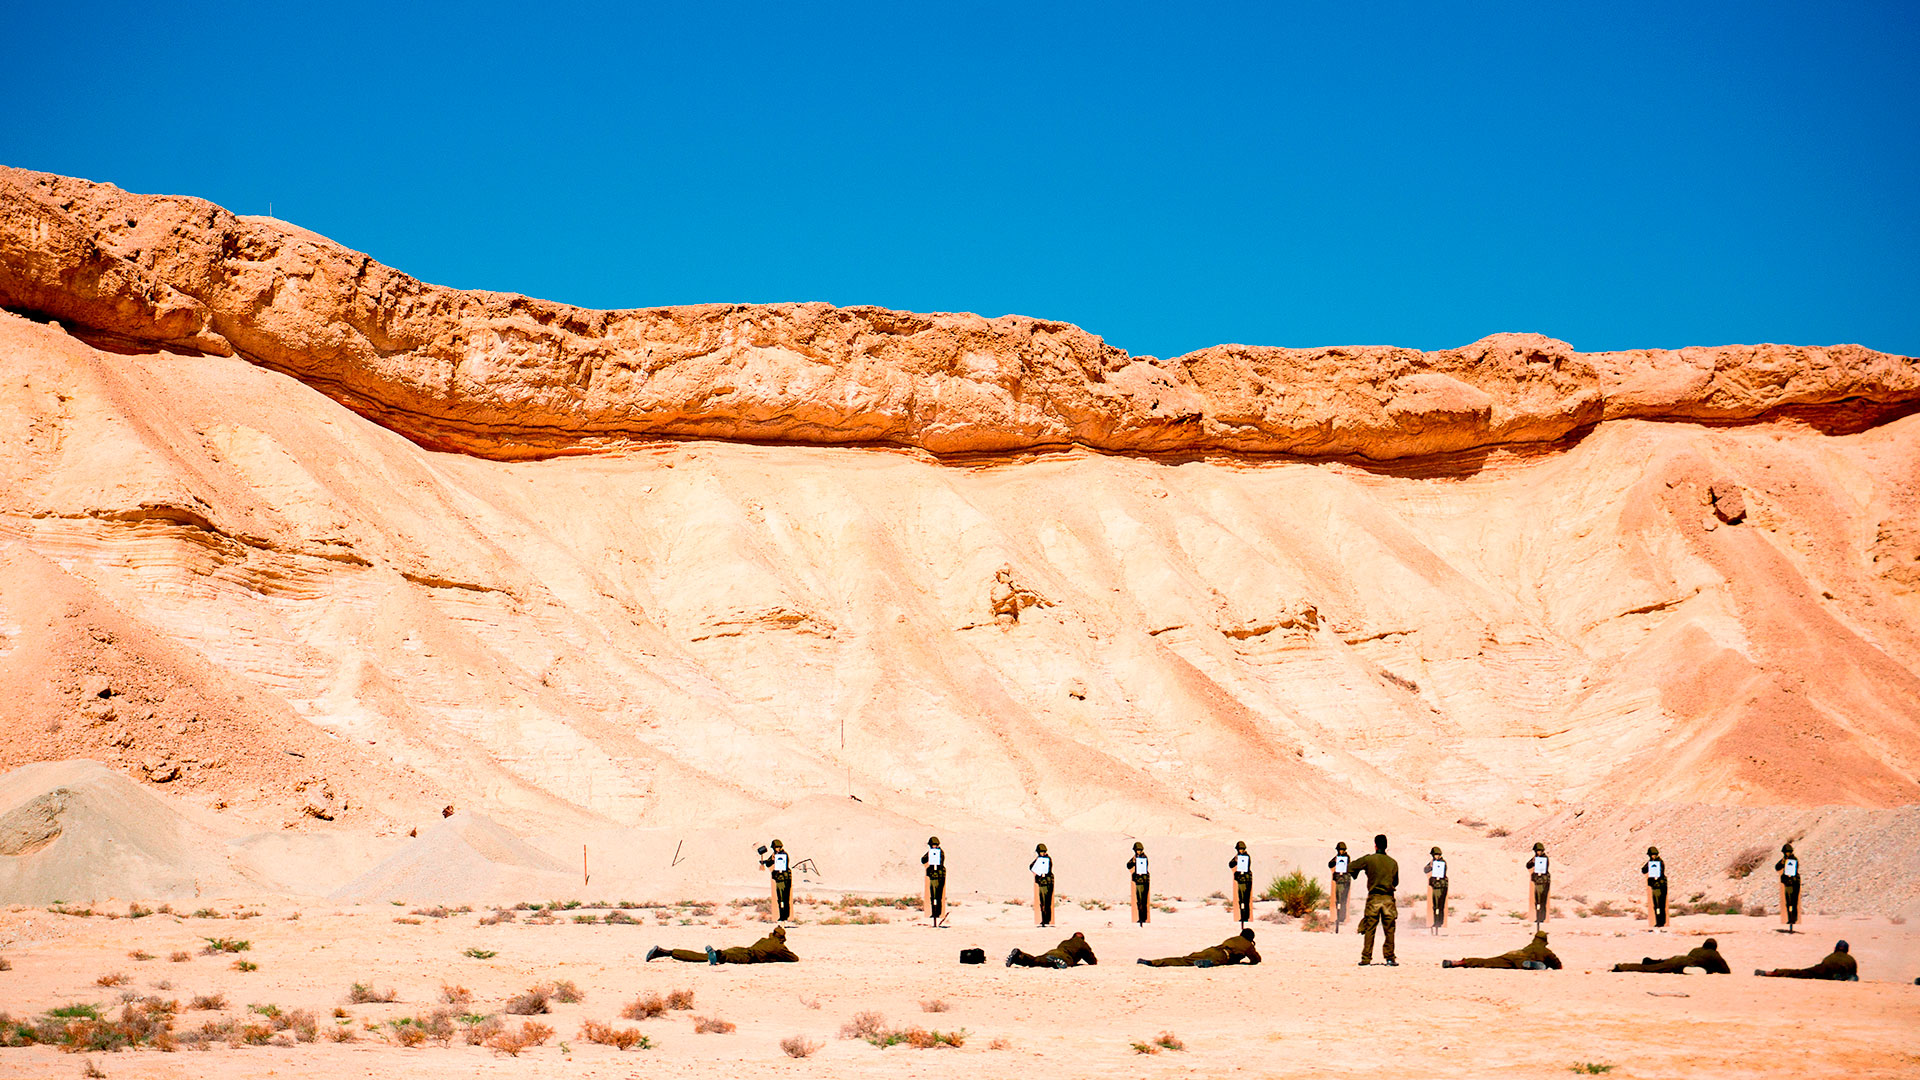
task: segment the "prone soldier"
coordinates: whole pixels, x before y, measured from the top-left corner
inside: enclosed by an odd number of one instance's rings
[[[1432,846],[1430,853],[1430,860],[1423,871],[1428,875],[1431,909],[1430,932],[1436,934],[1444,927],[1446,915],[1446,899],[1448,888],[1447,866],[1440,847]]]
[[[1133,843],[1133,853],[1125,865],[1130,874],[1135,919],[1138,925],[1143,926],[1149,921],[1151,912],[1149,863],[1142,841]]]
[[[1657,846],[1650,846],[1647,850],[1647,858],[1640,871],[1645,875],[1649,893],[1650,913],[1655,929],[1667,926],[1667,908],[1669,881]]]
[[[1532,900],[1535,913],[1536,929],[1542,926],[1547,919],[1550,891],[1550,872],[1549,861],[1542,843],[1536,842],[1533,846],[1533,854],[1522,862],[1529,870]]]
[[[1842,981],[1858,981],[1857,963],[1850,953],[1848,942],[1841,940],[1836,942],[1833,952],[1812,967],[1796,969],[1755,970],[1755,976]],[[1916,985],[1920,985],[1920,980],[1916,980]]]
[[[791,920],[792,873],[789,856],[779,839],[773,839],[770,844],[771,854],[764,851],[761,866],[770,868],[774,900],[774,915],[776,922],[783,923]]]
[[[1237,934],[1224,940],[1221,944],[1181,956],[1153,960],[1139,959],[1138,964],[1153,967],[1195,967],[1204,968],[1241,964],[1260,964],[1261,957],[1253,945],[1255,931],[1250,928],[1244,928]]]
[[[927,912],[935,926],[942,925],[944,888],[946,882],[947,866],[938,836],[930,836],[928,842],[928,849],[921,860],[925,867],[925,881]]]
[[[1549,947],[1546,932],[1537,930],[1533,939],[1527,946],[1493,957],[1452,960],[1442,960],[1442,968],[1526,969],[1531,970],[1562,969],[1562,963]]]
[[[1398,881],[1398,863],[1387,854],[1387,837],[1382,833],[1374,838],[1376,849],[1374,853],[1351,862],[1349,868],[1354,876],[1365,872],[1368,883],[1368,894],[1359,930],[1363,937],[1363,950],[1359,965],[1371,965],[1376,925],[1380,926],[1383,936],[1383,956],[1386,966],[1397,966],[1394,941],[1397,912],[1395,893]]]
[[[1034,874],[1036,919],[1041,928],[1053,926],[1053,905],[1055,880],[1052,861],[1045,843],[1036,844],[1034,860],[1030,863],[1030,871]]]
[[[1068,968],[1080,963],[1097,966],[1097,958],[1081,932],[1075,932],[1071,937],[1059,943],[1055,948],[1036,956],[1015,948],[1006,957],[1006,966]]]
[[[1717,941],[1708,937],[1700,946],[1684,954],[1662,960],[1646,957],[1638,964],[1629,963],[1617,964],[1610,970],[1617,972],[1638,972],[1682,974],[1687,968],[1698,967],[1710,974],[1730,974],[1730,968],[1717,949]]]
[[[1332,871],[1333,893],[1333,901],[1332,905],[1336,934],[1344,922],[1347,915],[1351,876],[1347,844],[1343,842],[1337,842],[1335,856],[1328,862],[1328,868]]]
[[[703,952],[681,949],[670,950],[657,946],[653,947],[646,956],[647,962],[667,956],[677,961],[696,963],[704,962],[710,965],[797,962],[799,958],[786,947],[786,927],[776,926],[769,934],[749,946],[718,949],[708,946]]]
[[[1235,900],[1239,922],[1244,925],[1251,921],[1251,907],[1253,884],[1250,856],[1245,841],[1237,841],[1235,854],[1230,860],[1228,865],[1232,872],[1235,891]]]

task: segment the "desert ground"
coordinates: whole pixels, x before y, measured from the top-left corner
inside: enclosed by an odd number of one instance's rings
[[[1442,970],[1440,959],[1498,953],[1525,943],[1532,928],[1504,914],[1432,934],[1401,919],[1399,968],[1356,966],[1359,938],[1258,920],[1259,967],[1148,970],[1132,961],[1212,945],[1235,928],[1218,902],[1176,901],[1143,930],[1108,911],[1068,903],[1055,930],[1036,929],[1025,906],[964,899],[945,928],[932,929],[910,909],[858,906],[891,922],[823,926],[848,909],[803,903],[789,937],[801,963],[747,967],[641,961],[649,948],[743,944],[769,929],[751,910],[716,899],[705,916],[694,906],[630,909],[637,925],[576,924],[606,909],[562,910],[552,924],[477,925],[488,911],[423,917],[404,905],[295,905],[271,900],[206,902],[226,918],[81,918],[14,906],[0,915],[0,937],[14,969],[0,974],[0,1002],[16,1016],[78,1002],[112,1003],[124,992],[182,1000],[218,993],[227,1007],[180,1013],[181,1031],[224,1020],[256,1023],[267,1044],[87,1055],[110,1077],[725,1076],[1367,1076],[1403,1073],[1467,1077],[1567,1076],[1577,1063],[1611,1067],[1612,1077],[1912,1076],[1920,1066],[1920,932],[1876,918],[1815,918],[1790,938],[1771,919],[1691,915],[1656,933],[1631,917],[1558,918],[1547,929],[1564,971]],[[391,1019],[428,1016],[451,986],[474,995],[453,1013],[491,1014],[532,984],[572,981],[582,999],[533,1018],[553,1028],[553,1038],[514,1057],[481,1047],[395,1044]],[[1610,974],[1613,962],[1683,952],[1713,934],[1736,971],[1733,976]],[[1861,961],[1861,983],[1756,980],[1752,968],[1812,964],[1844,935]],[[966,1033],[959,1047],[878,1046],[840,1033],[860,1012],[880,1013],[889,1028]],[[1038,952],[1078,929],[1089,937],[1101,963],[1062,971],[1003,967],[1009,948]],[[0,1077],[73,1076],[83,1065],[51,1047],[0,1050]],[[255,1006],[310,1010],[321,1030],[313,1043],[276,1032]],[[580,1037],[587,1020],[642,1030],[653,1046],[624,1052]],[[629,1001],[691,989],[692,1007],[636,1022],[618,1019]],[[354,983],[398,993],[394,1003],[350,1004]],[[202,954],[208,937],[248,940],[244,953]],[[779,1044],[794,1036],[820,1044],[813,1056],[794,1060]],[[724,1018],[738,1030],[696,1035],[694,1017]],[[985,949],[986,966],[958,965],[960,948]],[[1186,1048],[1140,1053],[1164,1032]],[[116,972],[129,978],[124,988],[95,985]],[[234,957],[251,959],[257,971],[233,971]],[[353,1032],[353,1042],[333,1043],[333,1029]]]

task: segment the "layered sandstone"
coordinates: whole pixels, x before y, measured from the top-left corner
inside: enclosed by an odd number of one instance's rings
[[[200,199],[132,194],[102,184],[9,168],[0,172],[0,305],[114,339],[232,354],[292,375],[419,444],[501,459],[580,453],[663,436],[827,445],[892,444],[945,455],[1080,446],[1107,451],[1255,453],[1390,460],[1561,439],[1604,419],[1749,420],[1807,407],[1829,422],[1864,422],[1920,398],[1920,365],[1853,345],[1815,348],[1769,345],[1585,354],[1538,334],[1499,334],[1459,349],[1430,352],[1384,347],[1300,349],[1221,345],[1174,359],[1130,355],[1069,324],[1017,316],[912,313],[819,304],[719,305],[601,312],[500,293],[460,291],[426,284],[312,233],[271,219],[239,217]]]

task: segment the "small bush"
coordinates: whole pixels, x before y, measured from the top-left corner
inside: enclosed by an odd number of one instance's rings
[[[310,1043],[316,1040],[318,1032],[318,1021],[310,1011],[301,1009],[285,1015],[286,1028],[292,1031],[297,1041],[303,1043]]]
[[[397,992],[390,987],[383,991],[376,991],[371,984],[353,983],[350,988],[347,1000],[348,1004],[389,1003],[397,1001]]]
[[[1156,1045],[1167,1050],[1182,1051],[1186,1049],[1184,1043],[1170,1031],[1164,1031],[1152,1041]]]
[[[551,1011],[549,989],[543,985],[529,988],[524,992],[509,999],[503,1008],[504,1012],[511,1015],[525,1016],[546,1014]]]
[[[224,1011],[229,1007],[229,1003],[223,994],[216,993],[205,995],[196,995],[191,998],[187,1008],[192,1011]]]
[[[1138,1054],[1156,1054],[1160,1052],[1160,1047],[1152,1043],[1137,1041],[1130,1044],[1132,1049]]]
[[[1010,1050],[1013,1044],[1007,1039],[1003,1037],[996,1037],[988,1043],[988,1050]]]
[[[549,993],[553,1000],[562,1004],[572,1004],[581,1002],[585,998],[583,994],[571,980],[556,980],[548,985]]]
[[[1274,877],[1263,894],[1263,899],[1279,901],[1284,912],[1296,918],[1302,917],[1321,906],[1326,901],[1326,894],[1316,877],[1309,877],[1303,870],[1296,868],[1290,873]]]
[[[882,1014],[872,1011],[862,1011],[854,1015],[840,1030],[839,1037],[843,1039],[851,1039],[856,1038],[870,1040],[886,1032],[886,1023]]]
[[[942,1013],[950,1010],[951,1006],[948,1002],[938,999],[928,999],[918,1002],[923,1013]]]
[[[98,1067],[97,1063],[88,1058],[84,1063],[81,1075],[88,1080],[103,1080],[109,1075]]]
[[[546,1025],[531,1021],[524,1021],[518,1031],[501,1030],[485,1042],[488,1047],[515,1057],[524,1049],[542,1044],[553,1035],[553,1029]]]
[[[482,949],[477,947],[470,947],[463,951],[463,955],[470,958],[482,960],[491,959],[497,955],[497,951],[493,950]]]
[[[207,945],[202,949],[202,955],[212,955],[220,953],[236,953],[250,950],[250,942],[245,940],[222,938],[206,938]]]
[[[649,1037],[636,1028],[615,1028],[610,1025],[590,1020],[585,1020],[579,1036],[595,1044],[613,1046],[620,1050],[649,1049],[653,1046]]]
[[[623,1019],[639,1021],[658,1017],[664,1014],[669,1008],[667,1000],[657,994],[637,998],[625,1006],[620,1014]]]
[[[472,991],[466,987],[447,984],[443,984],[441,988],[440,997],[441,1002],[451,1005],[465,1005],[471,1003],[473,996]]]
[[[342,1044],[356,1041],[357,1037],[356,1033],[351,1025],[350,1021],[338,1021],[335,1027],[329,1030],[326,1037],[329,1041]]]
[[[504,1022],[497,1016],[474,1014],[464,1014],[457,1019],[463,1027],[463,1035],[466,1045],[473,1046],[483,1045],[490,1039],[504,1030]]]
[[[192,953],[185,951],[175,951],[170,954],[169,958],[170,962],[179,963],[189,962],[192,958]]]
[[[12,965],[10,961],[3,956],[0,956],[0,971],[7,971],[12,970]]]
[[[416,1048],[427,1041],[429,1035],[417,1022],[409,1018],[401,1018],[389,1022],[391,1041],[404,1048]]]
[[[1744,849],[1735,856],[1726,867],[1726,874],[1731,879],[1743,879],[1750,875],[1763,864],[1771,850],[1766,846],[1752,846]]]
[[[155,959],[154,954],[148,953],[143,950],[135,949],[128,953],[128,958],[138,962],[148,961]]]
[[[795,1058],[806,1058],[819,1050],[822,1044],[807,1039],[802,1036],[796,1035],[782,1040],[779,1045],[788,1056]]]
[[[1599,1075],[1612,1071],[1616,1067],[1611,1064],[1587,1062],[1585,1063],[1574,1063],[1570,1070],[1578,1074]]]
[[[515,912],[511,909],[496,909],[491,915],[485,916],[478,920],[479,925],[488,926],[514,922],[516,918]]]
[[[695,1016],[694,1021],[694,1030],[696,1034],[715,1033],[733,1033],[736,1029],[737,1025],[724,1019]]]
[[[666,996],[666,1003],[669,1010],[682,1011],[689,1011],[694,1007],[695,993],[693,989],[683,989],[669,992]]]
[[[111,973],[98,977],[95,981],[97,986],[108,988],[122,986],[131,982],[130,977],[122,973]]]
[[[232,965],[233,970],[243,973],[257,971],[259,965],[255,962],[242,959],[234,961]]]

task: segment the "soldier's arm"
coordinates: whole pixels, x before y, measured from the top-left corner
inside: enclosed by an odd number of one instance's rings
[[[1256,948],[1249,946],[1246,951],[1248,963],[1256,965],[1262,962],[1262,959]]]

